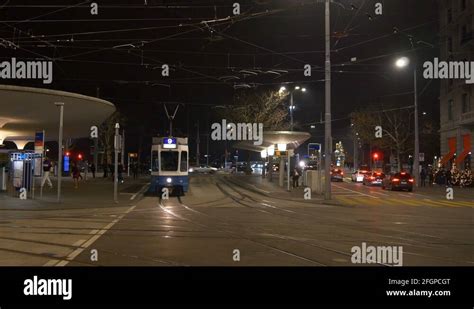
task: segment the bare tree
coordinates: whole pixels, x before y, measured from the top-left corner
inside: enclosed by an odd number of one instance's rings
[[[382,105],[377,107],[351,113],[351,117],[354,128],[363,142],[369,143],[382,149],[389,151],[397,158],[398,170],[401,170],[401,162],[402,156],[412,151],[413,143],[413,110],[410,108],[390,108]],[[379,125],[382,129],[382,138],[377,138],[375,132]]]
[[[251,91],[246,91],[238,94],[235,100],[235,104],[231,106],[227,106],[221,113],[221,117],[235,123],[263,123],[264,127],[264,130],[285,130],[289,128],[289,124],[287,120],[288,116],[288,111],[285,102],[286,95],[282,95],[276,91],[267,91],[261,92]]]

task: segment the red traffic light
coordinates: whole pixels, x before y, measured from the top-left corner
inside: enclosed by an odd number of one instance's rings
[[[373,157],[376,161],[379,157],[379,154],[378,153],[374,153],[373,156]]]
[[[66,156],[70,156],[70,152],[66,152],[65,155]]]
[[[83,157],[82,154],[78,154],[77,158],[80,160],[82,160]]]

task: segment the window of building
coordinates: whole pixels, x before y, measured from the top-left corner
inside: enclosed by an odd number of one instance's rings
[[[467,113],[471,111],[470,105],[470,101],[467,93],[464,93],[462,96],[462,113]]]
[[[453,120],[453,110],[454,102],[453,100],[449,100],[448,103],[448,120]]]

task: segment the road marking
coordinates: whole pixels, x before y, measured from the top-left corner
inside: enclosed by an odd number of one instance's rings
[[[366,194],[353,190],[338,186],[334,184],[333,185],[341,189],[353,192],[358,194],[361,195],[367,196],[371,198],[379,199],[379,197],[376,197]]]
[[[72,252],[64,259],[59,262],[54,266],[60,267],[65,266],[71,261],[75,258],[91,245],[105,233],[109,230],[118,222],[119,222],[122,217],[123,219],[123,214],[120,218],[120,219],[116,219],[111,222],[99,230],[93,230],[98,232],[91,237],[91,238],[84,242],[84,240],[80,248],[76,249]],[[136,205],[129,207],[129,209],[125,212],[128,213],[133,210],[136,206]],[[49,263],[53,263],[51,259],[47,264]],[[49,265],[51,266],[55,264],[53,264]]]
[[[86,240],[81,239],[81,240],[76,241],[73,245],[75,247],[80,247]]]
[[[151,184],[149,183],[146,184],[136,193],[131,196],[130,200],[134,200],[137,196],[138,195],[144,192],[141,191],[144,191],[145,188]]]
[[[378,194],[384,196],[391,196],[389,194],[380,192],[371,192],[374,194]]]
[[[54,266],[58,261],[59,263],[59,260],[53,259],[54,260],[49,260],[48,262],[43,265],[44,266],[48,267],[49,266]]]

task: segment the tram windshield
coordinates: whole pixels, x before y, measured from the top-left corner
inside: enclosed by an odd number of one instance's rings
[[[161,171],[177,171],[178,169],[178,160],[179,152],[177,151],[161,151]]]

